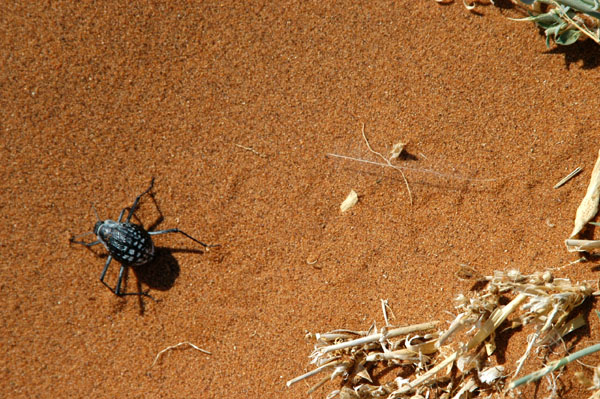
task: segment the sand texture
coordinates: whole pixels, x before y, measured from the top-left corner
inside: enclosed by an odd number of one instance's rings
[[[304,334],[341,328],[366,329],[375,320],[382,324],[380,299],[388,299],[399,325],[451,319],[451,299],[472,289],[473,282],[457,279],[456,273],[464,263],[484,275],[514,267],[526,274],[567,264],[579,256],[564,249],[577,208],[584,195],[599,148],[600,48],[590,41],[550,50],[533,24],[508,20],[522,15],[505,2],[468,12],[460,1],[443,6],[433,1],[258,1],[26,2],[4,1],[0,6],[0,394],[6,398],[306,398],[306,382],[287,388],[284,382],[311,369],[308,357],[313,345]],[[107,255],[101,245],[88,249],[68,243],[70,236],[92,230],[96,220],[92,203],[102,219],[115,219],[154,178],[153,196],[144,197],[133,221],[158,229],[177,227],[203,241],[222,245],[207,251],[181,235],[156,235],[157,259],[147,267],[127,272],[126,290],[148,289],[155,299],[115,296],[98,281]],[[366,146],[360,131],[363,125],[371,147],[385,155],[400,141],[409,143],[395,165],[404,166],[411,196],[399,170],[325,156],[332,153],[381,162]],[[591,311],[588,326],[567,342],[578,350],[600,340],[600,322]],[[557,275],[575,280],[597,279],[599,262],[593,260],[562,269]],[[509,370],[523,352],[526,336],[517,333],[506,338],[502,356]],[[587,368],[573,363],[561,377],[567,399],[588,397],[572,375]],[[210,356],[187,347],[167,352],[151,367],[159,350],[186,340],[211,352]],[[358,203],[342,214],[339,206],[352,189],[359,195]],[[579,165],[584,171],[558,190],[552,186]],[[545,398],[548,393],[543,383],[523,397]],[[114,286],[119,267],[115,261],[106,276]],[[535,356],[523,370],[528,373],[543,365]],[[339,382],[311,395],[322,399]],[[600,357],[590,356],[585,363],[598,365]]]

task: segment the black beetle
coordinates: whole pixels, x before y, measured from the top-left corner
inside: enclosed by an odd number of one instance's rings
[[[219,246],[206,244],[176,228],[157,231],[147,231],[141,226],[130,222],[142,196],[148,193],[153,187],[154,182],[153,178],[148,189],[136,197],[131,208],[124,208],[121,212],[117,221],[109,220],[99,221],[95,224],[93,232],[89,232],[70,238],[70,242],[90,247],[102,243],[107,250],[109,254],[100,278],[102,283],[118,296],[127,295],[149,295],[143,292],[131,293],[121,292],[121,285],[124,273],[127,267],[144,265],[151,261],[154,257],[155,248],[151,236],[169,233],[180,233],[207,248]],[[104,280],[109,266],[114,257],[121,265],[116,286],[113,290]],[[89,243],[76,239],[91,234],[97,235],[97,240]],[[126,219],[122,221],[126,209],[130,209]]]

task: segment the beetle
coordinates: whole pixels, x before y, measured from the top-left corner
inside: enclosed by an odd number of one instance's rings
[[[137,208],[141,198],[152,190],[155,178],[152,178],[150,185],[145,191],[136,197],[131,208],[127,207],[122,210],[117,220],[100,220],[96,212],[97,221],[92,232],[88,232],[70,238],[69,242],[90,247],[101,243],[105,247],[109,254],[99,280],[117,296],[132,295],[140,295],[149,296],[146,292],[126,293],[121,290],[122,280],[127,267],[145,265],[154,259],[155,249],[151,236],[172,233],[179,233],[207,248],[220,246],[217,244],[209,245],[176,228],[157,231],[147,231],[142,226],[132,223],[131,219]],[[121,264],[116,285],[113,289],[104,279],[113,258]],[[79,241],[80,237],[92,234],[96,235],[96,240],[92,242]],[[123,220],[125,213],[129,208],[128,216]]]

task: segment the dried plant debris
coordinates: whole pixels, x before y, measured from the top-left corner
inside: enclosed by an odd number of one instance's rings
[[[550,272],[523,275],[516,271],[495,273],[485,278],[488,282],[486,289],[471,296],[459,295],[455,300],[455,309],[459,313],[444,331],[437,321],[402,327],[387,325],[378,329],[374,323],[367,331],[336,330],[323,334],[308,334],[317,341],[310,357],[314,369],[287,382],[288,386],[318,374],[325,376],[308,390],[309,395],[328,382],[339,379],[339,386],[328,394],[326,398],[385,398],[389,399],[412,398],[465,398],[477,396],[488,397],[504,392],[507,374],[503,365],[496,364],[493,354],[496,350],[494,340],[497,329],[507,320],[511,322],[508,328],[522,327],[530,333],[528,346],[515,368],[516,374],[528,359],[531,352],[560,342],[563,336],[585,324],[583,317],[573,317],[573,312],[593,292],[589,284],[572,283],[569,279],[554,278]],[[504,299],[510,299],[507,305],[500,305]]]
[[[346,198],[342,203],[340,206],[341,212],[345,212],[357,204],[358,200],[358,196],[356,192],[352,189],[351,191]]]
[[[150,368],[154,367],[154,366],[160,358],[165,352],[179,348],[185,346],[190,347],[196,350],[209,355],[212,353],[195,345],[189,342],[185,341],[171,346],[169,346],[160,351],[156,356]]]
[[[399,158],[403,151],[407,143],[401,142],[397,142],[393,147],[390,153],[388,160],[397,159]]]
[[[556,189],[560,188],[564,185],[570,180],[582,171],[582,167],[577,167],[571,172],[557,183],[555,184],[553,188]]]
[[[338,154],[332,153],[326,153],[327,156],[369,164],[384,167],[388,167],[399,171],[404,181],[409,197],[410,203],[413,204],[412,192],[408,183],[404,170],[434,175],[443,178],[449,178],[468,181],[479,182],[491,182],[497,180],[494,178],[482,178],[484,179],[464,177],[457,175],[442,173],[431,169],[408,167],[410,166],[402,166],[393,164],[392,161],[399,158],[407,144],[402,142],[396,143],[393,147],[388,158],[387,158],[381,153],[372,148],[365,134],[365,126],[363,122],[361,133],[368,150],[373,154],[380,158],[383,162],[375,161]]]
[[[588,399],[596,399],[600,398],[600,365],[593,368],[592,380],[590,380],[582,371],[575,373],[575,375],[579,383],[583,385],[587,390],[592,390],[596,391]],[[593,346],[583,349],[589,351],[595,347],[600,345],[593,345]]]
[[[593,169],[590,181],[585,195],[577,210],[575,219],[574,228],[570,236],[566,241],[567,248],[570,252],[577,251],[590,251],[600,248],[600,240],[584,240],[575,238],[596,215],[598,211],[600,196],[600,153]]]

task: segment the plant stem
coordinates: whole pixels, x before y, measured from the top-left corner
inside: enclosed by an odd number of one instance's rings
[[[515,381],[511,382],[508,388],[510,390],[515,388],[526,383],[534,382],[540,379],[546,375],[564,366],[569,363],[578,359],[584,356],[600,351],[600,344],[596,344],[576,352],[557,361],[552,363],[544,368],[537,371],[533,373],[527,375]]]

